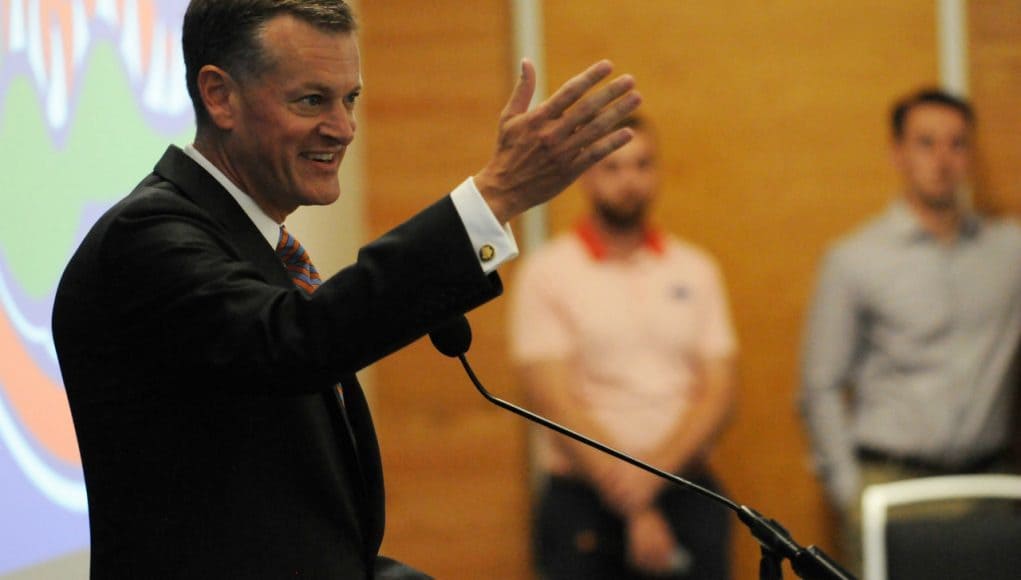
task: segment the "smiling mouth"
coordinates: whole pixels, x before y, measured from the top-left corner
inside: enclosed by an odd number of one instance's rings
[[[303,153],[302,156],[310,160],[323,163],[332,163],[337,157],[337,153]]]

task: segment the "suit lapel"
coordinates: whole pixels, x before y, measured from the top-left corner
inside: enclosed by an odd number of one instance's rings
[[[230,194],[206,171],[176,146],[170,146],[155,167],[155,173],[176,185],[182,194],[209,214],[224,227],[227,236],[245,260],[252,264],[273,284],[288,289],[293,285],[276,253]]]
[[[364,530],[366,547],[373,559],[382,541],[385,517],[385,506],[382,471],[378,443],[367,403],[357,378],[353,374],[340,379],[345,400],[343,408],[332,389],[324,395],[323,399],[335,418],[340,446],[352,470],[351,484],[359,488],[355,490]],[[276,253],[230,194],[207,172],[177,147],[171,145],[156,165],[155,173],[176,185],[183,195],[216,219],[226,231],[226,236],[235,246],[242,258],[252,264],[274,285],[290,289],[295,287]]]
[[[370,412],[364,393],[356,376],[352,374],[341,378],[341,386],[343,393],[346,416],[354,435],[363,483],[367,492],[366,501],[363,506],[363,519],[366,523],[365,532],[367,547],[374,556],[382,541],[385,525],[385,499],[383,475],[379,447]]]

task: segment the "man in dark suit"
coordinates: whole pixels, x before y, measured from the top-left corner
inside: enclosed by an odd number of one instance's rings
[[[427,333],[432,328],[498,295],[502,286],[493,268],[516,252],[505,224],[517,214],[556,195],[587,167],[630,140],[631,132],[612,128],[640,104],[627,75],[595,89],[610,73],[610,63],[598,63],[568,82],[550,99],[528,112],[535,83],[534,69],[528,61],[501,118],[497,150],[486,166],[451,193],[361,251],[355,264],[323,282],[282,223],[298,206],[331,204],[340,194],[337,174],[345,149],[355,136],[354,105],[362,86],[354,18],[342,0],[194,0],[186,13],[183,38],[187,80],[199,125],[194,144],[183,150],[171,146],[139,187],[97,221],[70,262],[58,287],[53,320],[55,341],[77,431],[89,498],[94,578],[369,578],[416,574],[377,557],[384,526],[383,482],[376,437],[355,372]]]

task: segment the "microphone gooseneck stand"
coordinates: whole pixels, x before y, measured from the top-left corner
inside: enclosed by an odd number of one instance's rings
[[[816,546],[803,547],[796,543],[790,533],[777,521],[766,517],[750,507],[745,506],[678,476],[645,463],[625,453],[576,432],[546,418],[494,396],[482,385],[467,360],[465,355],[471,344],[471,330],[466,318],[460,315],[434,330],[429,336],[433,344],[443,355],[458,358],[471,381],[480,394],[491,403],[524,418],[619,459],[681,487],[698,493],[722,504],[736,513],[738,519],[746,525],[760,546],[761,554],[759,575],[761,580],[781,580],[783,576],[782,563],[784,559],[789,560],[794,571],[799,577],[808,580],[856,580],[854,576],[842,568]]]

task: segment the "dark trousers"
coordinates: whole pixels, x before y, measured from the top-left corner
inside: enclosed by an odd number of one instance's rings
[[[649,579],[670,580],[728,580],[730,576],[730,535],[731,521],[728,509],[705,497],[672,485],[665,488],[656,499],[656,504],[672,529],[675,538],[688,557],[688,569],[678,574],[652,576],[633,569],[628,563],[628,543],[624,521],[604,506],[595,490],[584,482],[560,477],[552,477],[544,484],[533,528],[534,553],[540,578],[547,580],[641,580]],[[719,484],[710,474],[705,473],[689,480],[719,493]]]

